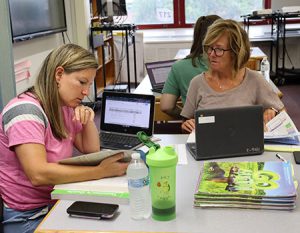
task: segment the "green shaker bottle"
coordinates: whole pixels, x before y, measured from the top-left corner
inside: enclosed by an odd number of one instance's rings
[[[156,220],[167,221],[175,218],[176,216],[176,166],[178,161],[178,157],[176,153],[174,148],[170,146],[165,146],[167,147],[160,148],[155,151],[155,148],[151,147],[148,154],[146,158],[146,162],[149,167],[150,181],[150,185],[152,204],[152,218]]]

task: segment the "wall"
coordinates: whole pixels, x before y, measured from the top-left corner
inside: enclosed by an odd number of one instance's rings
[[[2,111],[3,107],[7,104],[9,100],[15,96],[16,92],[15,87],[13,65],[12,49],[11,42],[12,41],[11,34],[11,30],[9,26],[10,25],[9,20],[8,1],[0,1],[0,23],[1,21],[0,28],[1,33],[0,40],[0,96],[0,112]]]
[[[29,70],[31,75],[30,79],[26,79],[16,83],[16,89],[18,94],[26,90],[34,84],[35,78],[42,63],[42,62],[51,50],[63,44],[63,39],[61,33],[56,33],[58,34],[54,34],[25,41],[19,42],[13,44],[13,52],[14,62],[16,63],[24,61],[30,61],[32,65]],[[65,2],[67,25],[68,30],[67,33],[71,41],[73,41],[74,35],[73,36],[72,18],[75,16],[72,12],[72,1],[66,0]]]
[[[285,6],[300,6],[300,4],[299,0],[272,0],[272,5],[271,5],[273,10],[278,10]]]
[[[33,85],[34,81],[42,62],[49,52],[55,48],[63,44],[63,40],[62,33],[54,34],[26,41],[14,43],[12,46],[13,58],[15,63],[26,61],[30,61],[32,65],[29,70],[31,75],[30,79],[26,79],[16,83],[16,93],[18,94],[26,90]],[[67,25],[68,30],[65,34],[65,42],[75,43],[80,45],[85,48],[89,48],[89,18],[90,20],[89,11],[89,0],[65,0],[65,9],[66,13]],[[10,28],[9,22],[6,26],[6,28]],[[69,37],[70,41],[67,41]],[[67,32],[68,38],[66,35]]]

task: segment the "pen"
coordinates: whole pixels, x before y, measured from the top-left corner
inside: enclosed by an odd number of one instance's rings
[[[284,162],[288,163],[286,162],[288,161],[284,158],[278,153],[276,153],[276,157],[283,161]]]

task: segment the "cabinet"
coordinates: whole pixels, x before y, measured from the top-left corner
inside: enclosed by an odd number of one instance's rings
[[[93,30],[96,28],[99,28],[102,24],[102,19],[97,16],[97,5],[96,0],[92,0],[91,3],[91,46],[97,60],[98,60],[99,68],[96,75],[94,83],[95,101],[97,100],[99,95],[103,92],[104,88],[108,85],[113,85],[116,81],[114,57],[114,42],[113,35],[112,31]]]

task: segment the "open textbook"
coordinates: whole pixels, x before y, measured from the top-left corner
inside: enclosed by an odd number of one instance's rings
[[[292,120],[289,116],[286,111],[282,111],[266,124],[267,132],[264,133],[265,144],[266,143],[280,144],[295,145],[300,145],[299,131],[298,130]]]

